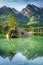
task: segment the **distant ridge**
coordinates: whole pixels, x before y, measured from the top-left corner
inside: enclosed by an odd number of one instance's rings
[[[27,4],[27,6],[23,9],[21,10],[23,11],[18,12],[20,11],[18,11],[14,8],[12,8],[4,6],[0,8],[0,17],[1,17],[1,15],[5,14],[6,15],[10,12],[12,12],[14,15],[18,23],[19,24],[31,26],[43,26],[43,8],[35,6],[36,5],[31,4]],[[1,19],[1,18],[0,18],[0,19]]]

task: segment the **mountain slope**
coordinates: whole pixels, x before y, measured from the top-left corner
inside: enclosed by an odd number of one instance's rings
[[[29,18],[28,23],[27,21],[27,25],[34,26],[43,26],[43,8],[40,8],[32,4],[33,5],[29,4],[25,7],[27,8],[25,8],[20,12]]]
[[[20,12],[13,8],[12,10],[14,13],[18,23],[24,25],[22,24],[26,24],[28,22],[29,18],[28,17],[24,15]]]

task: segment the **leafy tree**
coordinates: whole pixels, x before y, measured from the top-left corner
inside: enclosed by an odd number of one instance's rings
[[[39,21],[40,17],[41,16],[32,16],[30,19],[28,24],[31,24],[29,25],[34,24],[39,24],[40,19]]]
[[[13,13],[11,13],[13,12],[9,13],[7,20],[7,25],[8,23],[9,28],[12,28],[16,26],[17,24],[16,20]]]

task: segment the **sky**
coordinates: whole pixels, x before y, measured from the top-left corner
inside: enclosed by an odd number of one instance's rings
[[[0,7],[5,6],[9,7],[14,8],[19,11],[20,11],[24,8],[25,8],[27,4],[33,4],[39,7],[43,7],[43,0],[0,0]]]

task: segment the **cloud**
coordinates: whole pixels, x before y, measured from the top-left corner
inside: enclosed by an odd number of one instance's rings
[[[13,7],[18,10],[22,10],[27,4],[33,4],[38,6],[41,7],[43,6],[43,0],[0,0],[0,7],[1,7],[5,5],[11,7]]]

